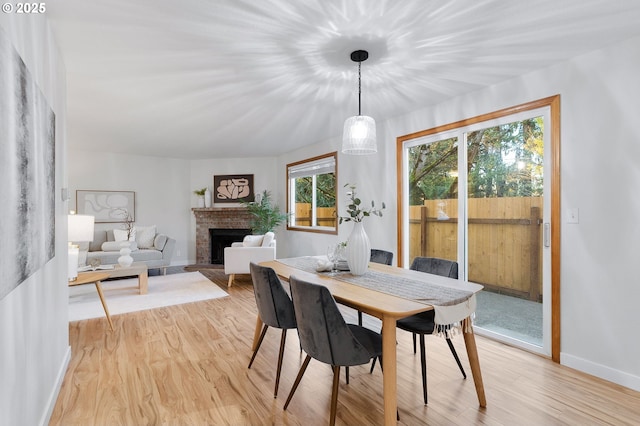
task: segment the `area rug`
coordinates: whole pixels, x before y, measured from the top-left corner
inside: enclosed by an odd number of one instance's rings
[[[163,276],[152,276],[148,278],[148,293],[144,295],[139,294],[137,278],[106,281],[101,283],[104,295],[110,314],[114,315],[126,313],[223,297],[228,296],[226,292],[199,272],[188,272]],[[105,313],[101,304],[95,285],[91,284],[69,287],[69,322],[92,318],[104,317]]]

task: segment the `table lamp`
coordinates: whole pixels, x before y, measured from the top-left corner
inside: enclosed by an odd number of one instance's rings
[[[68,280],[73,281],[77,278],[78,270],[79,246],[75,242],[87,242],[93,240],[94,226],[94,216],[73,214],[74,212],[68,215],[68,240],[69,244],[68,249]]]

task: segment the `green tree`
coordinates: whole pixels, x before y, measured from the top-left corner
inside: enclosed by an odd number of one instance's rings
[[[409,196],[411,205],[421,205],[426,199],[454,198],[457,191],[457,177],[452,171],[457,170],[457,141],[455,137],[434,143],[415,146],[409,150]]]
[[[335,207],[336,203],[335,194],[336,196],[336,181],[334,172],[316,175],[316,193],[317,207]],[[295,186],[296,192],[295,200],[299,203],[311,203],[313,198],[313,192],[312,177],[304,177],[300,178],[297,178]]]
[[[540,196],[543,190],[543,121],[541,116],[475,131],[467,134],[467,158],[468,196],[472,198],[497,197]],[[411,205],[422,205],[424,200],[435,199],[456,198],[458,189],[457,167],[458,169],[457,140],[453,138],[413,147],[409,150],[409,196]]]

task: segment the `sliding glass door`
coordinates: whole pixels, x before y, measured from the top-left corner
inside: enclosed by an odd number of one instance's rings
[[[551,280],[551,180],[545,174],[549,167],[551,113],[549,105],[466,123],[455,128],[436,129],[399,140],[399,167],[402,234],[399,250],[400,264],[408,267],[416,256],[443,258],[458,261],[460,278],[484,285],[485,290],[478,295],[478,307],[474,324],[479,333],[540,353],[551,355]]]

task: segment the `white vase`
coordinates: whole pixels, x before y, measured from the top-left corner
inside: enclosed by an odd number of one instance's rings
[[[133,262],[133,258],[130,255],[131,251],[129,242],[123,242],[121,245],[120,253],[120,257],[118,258],[118,262],[121,267],[126,267],[130,266]]]
[[[204,208],[205,206],[204,196],[199,196],[197,200],[198,200],[198,208]]]
[[[370,241],[364,229],[362,222],[354,222],[354,226],[347,243],[347,262],[351,273],[355,275],[361,275],[366,272],[370,259]]]
[[[205,208],[210,208],[212,199],[211,198],[211,193],[209,189],[208,188],[205,190],[204,199]]]

